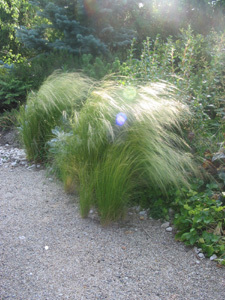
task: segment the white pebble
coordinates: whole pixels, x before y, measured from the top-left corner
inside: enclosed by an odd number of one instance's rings
[[[210,259],[211,261],[217,259],[217,255],[215,254],[211,256]]]
[[[167,233],[168,232],[172,232],[173,228],[171,227],[167,227],[169,228],[166,228]]]
[[[145,211],[140,211],[139,214],[141,216],[146,216],[147,214],[147,212]]]
[[[162,228],[167,228],[171,225],[170,224],[169,222],[166,222],[162,224],[161,227]]]
[[[202,259],[206,257],[205,256],[203,253],[199,253],[198,256],[198,257]]]
[[[199,248],[195,247],[194,246],[194,251],[197,255],[200,251],[199,250]],[[201,250],[202,249],[200,249],[200,250]]]

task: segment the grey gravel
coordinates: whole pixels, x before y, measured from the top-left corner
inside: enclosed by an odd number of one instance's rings
[[[80,217],[78,200],[77,196],[70,196],[64,193],[61,183],[54,180],[50,182],[44,169],[35,167],[29,170],[23,165],[18,162],[16,167],[9,165],[13,162],[7,159],[0,166],[0,300],[58,300],[71,299],[80,300],[84,299],[107,300],[217,300],[225,300],[225,269],[218,267],[216,262],[209,259],[199,260],[193,248],[187,248],[184,244],[176,242],[173,235],[161,228],[161,222],[148,219],[142,220],[136,209],[131,210],[126,219],[102,228],[94,208],[85,220]],[[0,146],[0,161],[4,158]]]

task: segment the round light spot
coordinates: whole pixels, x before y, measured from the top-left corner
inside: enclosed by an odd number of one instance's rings
[[[116,119],[116,124],[120,126],[123,126],[125,123],[127,119],[127,117],[125,113],[120,112],[120,113],[117,114]]]

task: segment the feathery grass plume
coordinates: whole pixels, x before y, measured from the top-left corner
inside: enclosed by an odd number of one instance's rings
[[[180,123],[188,112],[188,108],[174,98],[175,93],[172,87],[164,83],[153,84],[145,87],[128,87],[119,85],[114,82],[102,82],[101,86],[96,88],[89,94],[84,106],[71,120],[71,126],[73,134],[68,140],[67,144],[63,146],[65,155],[60,154],[60,167],[64,174],[64,183],[68,175],[78,179],[80,193],[81,213],[84,218],[92,205],[97,206],[103,224],[116,219],[124,214],[124,210],[131,199],[134,191],[144,185],[153,190],[158,189],[166,193],[168,186],[172,185],[179,186],[183,184],[188,185],[188,178],[191,173],[196,172],[196,167],[190,155],[186,151],[188,147],[182,138]]]
[[[51,130],[60,123],[64,111],[69,115],[75,110],[80,110],[84,103],[90,90],[93,85],[93,81],[87,77],[79,73],[62,73],[56,72],[49,76],[38,91],[29,95],[25,106],[21,107],[18,120],[20,125],[20,130],[22,142],[24,143],[27,154],[28,160],[42,160],[46,158],[47,151],[46,148],[46,142],[53,136]]]
[[[135,177],[136,173],[136,169],[132,168],[134,167],[136,158],[131,155],[129,151],[125,148],[118,145],[113,145],[105,154],[102,161],[98,164],[94,170],[94,184],[95,197],[96,205],[100,214],[101,221],[104,225],[111,221],[116,220],[125,216],[125,212],[130,200],[132,196],[132,192],[138,187],[138,179],[137,182]]]

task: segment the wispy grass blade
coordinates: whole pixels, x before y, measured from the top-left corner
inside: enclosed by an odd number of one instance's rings
[[[69,115],[75,110],[80,110],[84,103],[90,90],[93,85],[93,81],[79,73],[60,73],[56,72],[45,81],[38,92],[32,93],[28,96],[27,103],[25,106],[21,107],[20,114],[18,119],[20,127],[21,138],[25,146],[27,153],[28,159],[33,160],[42,160],[46,158],[47,151],[46,150],[46,143],[52,136],[52,129],[59,124],[62,118],[63,112],[65,112]]]
[[[77,171],[81,173],[80,179],[82,190],[80,196],[82,216],[87,215],[89,209],[93,204],[97,207],[103,223],[113,220],[124,215],[124,211],[131,198],[132,193],[144,184],[151,190],[158,189],[166,194],[168,187],[172,186],[188,185],[188,176],[197,170],[190,154],[186,153],[188,147],[182,137],[180,123],[189,113],[186,107],[174,98],[173,88],[163,83],[145,87],[126,87],[105,81],[101,86],[95,88],[89,96],[80,112],[71,122],[75,144],[73,148],[74,160],[78,166]],[[116,125],[116,115],[122,111],[127,118],[123,126]]]

